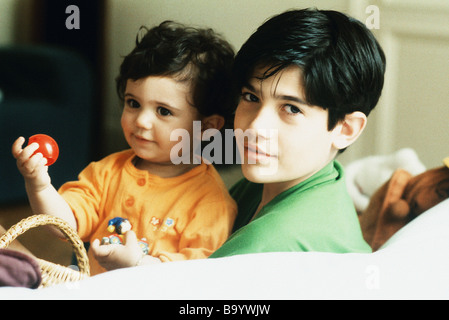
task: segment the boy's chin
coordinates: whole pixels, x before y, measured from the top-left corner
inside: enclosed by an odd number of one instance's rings
[[[241,164],[242,172],[245,178],[250,181],[256,183],[267,183],[278,182],[278,175],[277,177],[278,170],[277,166],[273,165],[248,164],[247,164]]]

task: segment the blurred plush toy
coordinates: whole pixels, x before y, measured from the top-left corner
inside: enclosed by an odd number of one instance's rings
[[[117,218],[109,219],[108,226],[107,230],[114,234],[102,238],[101,245],[113,244],[123,244],[124,240],[123,235],[128,231],[132,229],[131,223],[126,219],[119,217],[115,217]],[[142,250],[144,254],[148,254],[149,250],[149,245],[146,239],[144,237],[138,241],[138,243]]]
[[[356,208],[357,212],[361,213],[366,209],[372,196],[378,188],[390,178],[395,170],[399,169],[403,169],[414,175],[420,174],[426,170],[425,166],[421,163],[413,149],[405,148],[392,154],[366,157],[355,161],[345,167],[347,188]]]
[[[374,193],[368,206],[359,217],[363,234],[365,239],[371,246],[374,251],[378,249],[398,230],[422,213],[449,197],[449,157],[444,160],[444,166],[432,169],[415,176],[403,169],[399,169],[394,172],[389,180]]]

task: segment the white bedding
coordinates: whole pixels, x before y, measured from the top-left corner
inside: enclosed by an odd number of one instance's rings
[[[311,252],[307,253],[275,253],[244,255],[227,258],[175,262],[152,266],[145,266],[118,270],[99,275],[76,283],[64,284],[42,289],[34,290],[21,288],[0,288],[0,299],[449,299],[449,199],[424,213],[395,234],[378,252],[371,254],[340,254]]]

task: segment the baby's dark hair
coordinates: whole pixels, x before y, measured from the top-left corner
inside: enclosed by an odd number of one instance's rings
[[[188,101],[204,116],[215,114],[221,115],[227,120],[232,116],[233,106],[230,94],[232,65],[234,57],[234,51],[230,44],[211,29],[205,29],[189,27],[170,21],[166,21],[151,29],[142,26],[136,38],[136,47],[124,59],[121,65],[119,75],[116,80],[117,94],[123,103],[127,79],[136,80],[151,76],[170,76],[179,81],[187,81],[191,83],[193,101]]]
[[[316,105],[329,110],[328,130],[332,130],[346,115],[356,111],[361,111],[367,116],[376,105],[380,97],[384,82],[385,62],[385,57],[382,49],[371,32],[359,21],[336,11],[328,11],[313,9],[287,11],[268,20],[251,36],[238,52],[235,60],[234,71],[237,91],[247,84],[255,69],[260,67],[267,68],[263,79],[270,77],[288,66],[296,65],[301,69],[306,101],[311,105]]]

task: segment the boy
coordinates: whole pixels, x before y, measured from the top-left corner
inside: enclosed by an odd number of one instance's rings
[[[226,98],[229,94],[231,66],[234,54],[230,45],[211,30],[189,28],[170,22],[165,22],[146,33],[137,43],[135,48],[123,61],[117,81],[118,94],[124,103],[121,122],[124,135],[131,149],[113,154],[97,162],[93,162],[80,173],[79,180],[64,184],[58,192],[52,187],[42,154],[33,155],[38,146],[34,143],[22,149],[23,138],[17,139],[12,149],[20,171],[24,177],[31,206],[35,214],[45,213],[60,217],[76,229],[83,240],[91,242],[89,253],[92,274],[123,267],[177,260],[206,258],[228,238],[236,213],[236,206],[217,172],[212,165],[187,163],[175,165],[171,160],[171,150],[177,142],[171,140],[170,135],[175,129],[184,129],[188,131],[192,140],[193,121],[201,121],[202,130],[213,128],[219,130],[223,125],[231,110]],[[108,220],[119,217],[128,219],[133,229],[125,234],[125,245],[100,245],[99,239],[108,235]],[[136,237],[149,241],[149,254],[143,255]]]
[[[289,11],[272,18],[262,25],[248,40],[237,54],[234,68],[237,86],[241,97],[235,116],[236,141],[243,158],[242,170],[246,178],[236,184],[231,191],[238,204],[238,213],[232,235],[225,244],[210,257],[219,257],[249,253],[289,251],[370,252],[371,248],[363,239],[356,212],[346,190],[343,168],[334,158],[357,139],[365,127],[368,115],[377,103],[383,86],[385,58],[381,48],[369,30],[361,23],[339,12],[307,9]],[[246,139],[238,136],[245,132]]]

